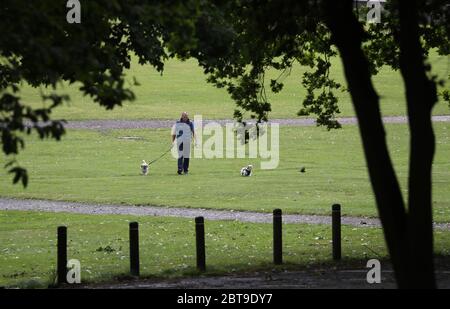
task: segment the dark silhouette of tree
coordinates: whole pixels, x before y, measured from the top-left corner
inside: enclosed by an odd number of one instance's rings
[[[399,4],[400,26],[400,67],[405,85],[410,133],[410,156],[409,169],[407,231],[410,256],[408,266],[409,273],[413,274],[415,280],[406,282],[404,286],[411,287],[424,287],[435,288],[433,257],[432,192],[432,167],[435,150],[435,137],[431,120],[433,108],[437,102],[437,88],[435,82],[427,76],[427,71],[424,61],[424,51],[420,43],[419,26],[419,17],[417,1],[407,1],[401,0]]]
[[[363,25],[354,13],[352,0],[298,2],[291,1],[251,1],[228,4],[227,8],[240,16],[231,19],[232,27],[238,31],[229,45],[235,47],[221,59],[201,62],[213,83],[220,87],[226,87],[241,109],[252,112],[257,121],[266,120],[271,107],[264,93],[264,73],[269,68],[287,71],[296,62],[314,69],[312,73],[305,73],[302,82],[308,91],[299,115],[317,114],[317,124],[336,129],[340,125],[334,117],[339,111],[333,91],[341,86],[329,78],[330,58],[338,54],[331,46],[335,45],[343,63],[345,76],[357,117],[369,174],[386,241],[395,272],[398,286],[402,288],[435,287],[433,255],[432,202],[431,190],[432,184],[431,171],[435,147],[435,141],[431,121],[431,111],[437,100],[436,85],[444,82],[428,76],[430,67],[425,62],[430,48],[436,48],[441,55],[450,55],[449,6],[443,1],[391,1],[387,8],[390,13],[381,24]],[[400,69],[405,85],[411,139],[408,196],[405,204],[388,150],[381,115],[378,95],[371,80],[382,65],[388,65],[395,70]],[[282,83],[277,79],[270,82],[272,90],[276,92],[282,89]],[[234,113],[239,120],[243,117],[240,110]],[[448,98],[448,91],[442,94]]]
[[[435,146],[435,140],[431,120],[431,111],[437,100],[436,83],[426,76],[424,51],[421,45],[419,31],[419,18],[417,1],[404,1],[400,0],[395,8],[399,11],[399,30],[396,38],[399,42],[399,58],[401,72],[405,83],[410,133],[410,152],[408,209],[406,210],[401,192],[388,152],[379,106],[379,99],[372,84],[368,64],[362,49],[364,30],[354,17],[350,1],[330,1],[325,4],[326,21],[343,61],[346,77],[358,119],[371,181],[375,194],[385,236],[395,271],[398,285],[403,288],[435,288],[433,252],[432,202],[431,189],[432,185],[431,172]]]

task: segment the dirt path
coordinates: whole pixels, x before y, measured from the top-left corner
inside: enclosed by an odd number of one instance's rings
[[[379,289],[391,289],[397,287],[391,263],[386,260],[380,260],[381,282],[371,284],[367,283],[367,273],[370,269],[366,267],[367,260],[349,262],[350,264],[337,262],[332,265],[312,265],[295,270],[283,270],[269,269],[256,272],[233,274],[218,276],[201,276],[166,279],[161,278],[141,279],[124,278],[120,281],[95,283],[96,284],[82,284],[78,286],[68,286],[68,288],[110,289],[214,289],[222,293],[227,293],[226,289],[267,289],[271,290],[282,289]],[[435,260],[435,272],[437,287],[443,289],[450,289],[450,257],[437,256]],[[180,292],[186,292],[186,290],[180,290]]]
[[[66,128],[77,129],[91,129],[95,130],[108,129],[135,129],[158,128],[169,128],[173,125],[174,121],[170,120],[93,120],[89,121],[69,121],[66,126]],[[282,126],[315,126],[316,123],[315,119],[309,118],[304,119],[273,119],[268,123],[278,123]],[[407,123],[407,118],[403,116],[391,116],[383,118],[384,123]],[[356,124],[358,120],[354,117],[348,117],[344,118],[338,118],[339,122],[344,125],[347,124]],[[433,122],[450,122],[450,116],[433,116]],[[203,120],[204,124],[214,121],[222,125],[230,122],[234,122],[234,120],[228,119],[223,119],[221,120]]]
[[[219,210],[187,208],[181,208],[146,206],[136,206],[114,205],[94,204],[41,200],[33,200],[29,199],[25,200],[4,198],[0,198],[0,210],[40,211],[49,212],[63,212],[85,214],[112,214],[125,215],[148,216],[191,218],[202,216],[207,220],[233,220],[245,222],[262,223],[272,223],[272,215],[269,213],[265,213]],[[283,222],[289,224],[296,223],[319,224],[331,224],[331,216],[307,215],[283,215]],[[380,223],[378,219],[359,217],[342,217],[342,224],[361,227],[380,227]],[[434,225],[438,229],[450,230],[450,223],[439,223]]]
[[[262,271],[254,273],[229,275],[223,276],[204,276],[187,278],[169,279],[142,279],[128,280],[121,282],[110,282],[77,286],[77,288],[102,289],[181,289],[180,294],[186,292],[186,289],[218,289],[222,293],[227,293],[227,289],[268,289],[272,290],[281,289],[392,289],[397,287],[392,269],[390,263],[381,262],[381,282],[369,284],[367,281],[367,273],[370,269],[365,267],[365,260],[360,267],[351,266],[351,268],[339,266],[316,267],[306,270],[274,271]],[[446,289],[450,288],[450,272],[447,265],[438,266],[435,271],[436,276],[437,288]]]
[[[119,283],[107,283],[81,286],[81,288],[98,289],[202,289],[310,289],[369,289],[374,288],[391,289],[396,288],[395,282],[392,271],[382,271],[381,284],[369,284],[366,280],[367,270],[340,270],[318,269],[320,270],[302,271],[276,272],[263,272],[246,275],[208,277],[158,280],[154,279],[130,281]],[[450,275],[447,275],[445,282],[441,283],[441,286],[450,286]]]
[[[158,280],[154,279],[130,281],[126,282],[81,286],[81,288],[98,289],[204,289],[270,289],[274,290],[279,289],[396,289],[396,285],[393,272],[389,270],[381,272],[381,282],[377,283],[369,284],[366,279],[368,269],[354,270],[342,270],[318,269],[320,270],[279,272],[280,273],[266,272],[243,276],[242,275],[210,277]],[[436,271],[436,279],[438,288],[442,289],[446,289],[450,288],[450,271]],[[225,290],[220,293],[227,293]]]

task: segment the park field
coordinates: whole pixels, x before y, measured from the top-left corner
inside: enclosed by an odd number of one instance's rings
[[[190,175],[176,175],[176,160],[168,154],[152,165],[148,176],[140,176],[140,162],[157,158],[170,147],[170,129],[90,130],[69,130],[60,142],[39,140],[35,135],[25,137],[27,147],[16,158],[21,165],[27,168],[30,176],[28,188],[12,184],[12,176],[0,168],[0,196],[24,199],[41,199],[106,204],[215,209],[267,212],[279,207],[287,214],[313,214],[328,215],[332,204],[341,203],[343,216],[378,217],[364,158],[357,125],[344,125],[343,129],[330,131],[315,127],[280,127],[280,157],[277,169],[265,170],[260,168],[261,159],[195,158],[191,160]],[[122,215],[92,215],[15,211],[0,211],[0,287],[48,287],[55,283],[56,249],[56,227],[62,225],[68,226],[68,256],[81,261],[82,283],[113,281],[129,278],[128,223],[136,220],[140,223],[141,275],[145,278],[168,278],[199,275],[195,267],[194,219]],[[207,119],[231,119],[235,106],[224,89],[217,89],[206,83],[204,74],[194,61],[169,60],[162,76],[148,66],[138,66],[134,60],[132,69],[127,72],[127,81],[135,77],[142,86],[132,86],[138,99],[112,111],[106,111],[79,93],[77,85],[65,86],[58,91],[70,94],[71,102],[55,110],[52,117],[73,120],[112,119],[176,119],[183,110]],[[249,272],[311,268],[319,269],[325,265],[336,267],[331,258],[331,228],[326,225],[289,224],[283,226],[284,266],[272,265],[272,226],[268,224],[246,223],[234,221],[206,221],[207,270],[205,276]],[[433,201],[434,221],[450,223],[450,123],[434,123],[437,147],[433,170]],[[381,229],[343,226],[343,261],[338,265],[362,269],[369,258],[389,259]],[[285,88],[280,94],[268,94],[273,108],[270,118],[294,118],[306,93],[299,82],[304,68],[294,67],[290,75],[284,78]],[[405,115],[403,85],[399,73],[385,68],[373,79],[381,98],[383,116]],[[389,148],[403,192],[407,196],[409,136],[407,124],[387,124],[386,128]],[[434,249],[438,256],[450,256],[450,231],[435,230]],[[23,85],[21,92],[24,101],[35,107],[42,106],[39,93],[48,91]],[[435,55],[430,58],[435,73],[443,78],[449,75],[449,59]],[[342,116],[354,116],[348,93],[339,94]],[[334,59],[333,77],[345,85],[339,59]],[[255,174],[251,177],[240,177],[240,168],[253,163]],[[435,115],[449,114],[450,110],[446,103],[440,101],[434,110]],[[1,156],[0,165],[6,164],[8,158]],[[269,78],[276,76],[276,72],[269,72]]]
[[[235,106],[225,89],[218,89],[206,82],[206,77],[194,59],[183,62],[175,59],[169,60],[166,64],[163,76],[151,67],[139,65],[133,56],[132,68],[126,72],[126,79],[131,86],[134,76],[141,85],[132,87],[137,99],[133,102],[127,102],[122,106],[111,111],[107,111],[94,102],[88,97],[83,97],[78,89],[80,85],[72,85],[62,84],[58,91],[70,95],[71,101],[63,106],[56,108],[53,114],[53,118],[61,118],[69,120],[116,119],[178,119],[181,111],[189,111],[191,115],[203,115],[204,119],[232,119]],[[301,77],[306,68],[294,66],[291,73],[281,79],[285,84],[283,91],[277,94],[271,93],[268,86],[271,78],[279,77],[280,72],[268,71],[267,76],[267,96],[272,105],[272,111],[269,118],[295,118],[307,93],[301,84]],[[401,115],[406,115],[404,96],[403,82],[399,72],[385,67],[373,80],[381,99],[381,109],[384,116]],[[432,52],[430,59],[434,74],[440,78],[447,79],[450,74],[450,63],[448,57],[442,57]],[[42,107],[41,93],[50,93],[45,89],[36,89],[23,84],[21,94],[24,102],[34,107]],[[355,116],[348,92],[337,92],[340,103],[341,116]],[[334,57],[331,74],[338,82],[345,86],[342,68],[340,59]],[[447,103],[440,101],[434,109],[434,115],[450,114],[450,110]]]
[[[270,212],[275,208],[280,208],[286,213],[309,214],[328,214],[332,203],[341,203],[344,215],[377,217],[377,213],[363,154],[357,126],[345,125],[343,129],[331,131],[315,127],[280,127],[280,156],[278,168],[270,170],[260,170],[260,159],[193,158],[189,175],[176,175],[176,161],[169,153],[151,166],[149,176],[140,176],[140,164],[143,159],[150,160],[159,156],[169,147],[169,129],[143,130],[108,130],[102,131],[70,130],[61,142],[41,141],[35,137],[27,138],[26,149],[17,158],[20,164],[28,168],[30,176],[29,186],[25,189],[20,185],[12,185],[12,178],[4,169],[0,169],[0,196],[7,197],[100,203],[216,209],[228,209],[248,211]],[[434,219],[439,222],[450,222],[450,163],[447,158],[450,151],[450,123],[435,123],[437,150],[433,168],[433,195]],[[386,128],[389,147],[403,191],[406,195],[409,138],[407,124],[387,124]],[[241,167],[252,163],[255,169],[253,177],[241,177],[239,173]],[[305,173],[299,172],[302,167],[306,169]],[[0,164],[7,163],[3,158]]]
[[[51,286],[55,281],[56,257],[56,228],[60,225],[66,225],[68,229],[68,258],[80,260],[82,283],[88,283],[129,278],[129,257],[128,226],[131,221],[139,221],[141,278],[162,278],[199,275],[195,267],[195,232],[193,219],[182,219],[176,218],[91,215],[5,211],[0,211],[0,286],[14,286],[30,288]],[[205,221],[207,275],[229,274],[246,272],[312,268],[317,269],[326,265],[333,265],[331,254],[331,227],[324,225],[288,224],[283,227],[284,266],[274,266],[272,262],[272,225],[266,224],[245,223],[233,221]],[[358,228],[342,226],[342,261],[337,265],[365,270],[368,259],[376,258],[386,260],[387,254],[381,229],[375,228]],[[437,255],[449,255],[450,239],[449,231],[435,231],[435,251]]]

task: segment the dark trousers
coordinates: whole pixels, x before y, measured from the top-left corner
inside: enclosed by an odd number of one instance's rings
[[[182,143],[181,143],[178,148],[179,152],[178,153],[179,156],[178,161],[178,170],[179,172],[183,171],[186,173],[188,172],[189,166],[189,158],[185,158],[183,155],[184,144]]]
[[[188,172],[189,166],[189,158],[180,157],[178,160],[178,170],[181,171]]]

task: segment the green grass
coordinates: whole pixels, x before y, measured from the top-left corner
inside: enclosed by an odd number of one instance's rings
[[[90,215],[4,211],[0,211],[0,286],[44,287],[54,283],[56,263],[56,227],[65,224],[68,228],[68,258],[80,260],[82,282],[94,282],[126,277],[129,273],[128,222],[138,220],[140,227],[140,248],[141,276],[146,277],[172,277],[198,275],[195,266],[195,237],[193,220],[189,219],[147,217]],[[274,269],[272,263],[272,226],[268,224],[256,224],[227,221],[207,221],[205,225],[206,235],[207,267],[207,275],[234,273]],[[319,225],[291,225],[283,226],[284,257],[285,265],[277,269],[294,269],[300,267],[316,266],[322,263],[331,264],[331,231],[329,226]],[[356,228],[344,226],[342,233],[343,263],[350,263],[364,270],[366,261],[371,258],[383,258],[387,255],[381,230],[376,228]],[[440,255],[448,255],[450,246],[449,232],[435,231],[435,252]],[[100,250],[108,247],[108,251]]]
[[[101,132],[78,130],[71,130],[62,142],[44,141],[32,138],[27,141],[27,148],[18,158],[20,163],[29,169],[30,183],[27,189],[11,184],[12,177],[0,168],[0,196],[105,203],[222,209],[269,212],[276,208],[281,208],[287,213],[318,214],[328,214],[332,203],[342,203],[343,214],[355,216],[378,216],[361,147],[357,126],[349,125],[340,130],[329,132],[321,128],[311,127],[280,127],[280,163],[276,170],[260,170],[259,159],[192,159],[190,175],[176,176],[176,160],[169,154],[151,166],[149,176],[140,176],[140,164],[142,159],[156,158],[168,147],[169,133],[167,129],[149,130],[113,130]],[[433,190],[434,220],[441,222],[450,222],[450,163],[448,159],[450,151],[450,125],[446,123],[435,123],[437,151],[433,168]],[[389,124],[387,128],[390,150],[404,194],[406,194],[409,137],[406,124]],[[255,167],[254,176],[247,178],[239,176],[240,167],[252,163]],[[118,137],[138,136],[143,140],[125,140]],[[298,172],[302,166],[306,166],[306,173]],[[0,164],[6,162],[2,157]]]
[[[88,97],[83,97],[78,89],[80,85],[63,86],[62,92],[69,94],[72,102],[56,109],[53,116],[70,120],[93,119],[177,119],[182,111],[189,111],[191,115],[200,114],[209,119],[227,119],[232,118],[235,106],[225,89],[218,89],[206,82],[206,78],[201,69],[194,60],[183,62],[176,60],[167,61],[163,77],[150,66],[139,66],[134,56],[131,70],[127,72],[127,80],[131,85],[134,75],[142,86],[132,87],[138,99],[131,103],[125,103],[123,107],[110,111],[106,111]],[[295,118],[297,113],[301,106],[306,93],[301,84],[301,77],[305,69],[296,65],[288,77],[284,78],[285,88],[280,94],[272,94],[268,89],[268,96],[272,106],[271,118]],[[385,68],[373,79],[381,98],[382,111],[384,115],[405,115],[405,107],[403,83],[399,72]],[[433,52],[430,61],[435,73],[441,78],[447,78],[450,73],[448,57],[441,57]],[[35,107],[42,107],[40,93],[46,89],[37,89],[24,85],[22,89],[22,95],[24,102]],[[348,93],[339,93],[341,116],[353,116],[354,113]],[[332,74],[340,84],[345,85],[340,59],[334,58]],[[434,110],[434,114],[449,114],[450,110],[445,102],[440,102]],[[280,74],[276,72],[268,72],[268,78],[275,78]]]

